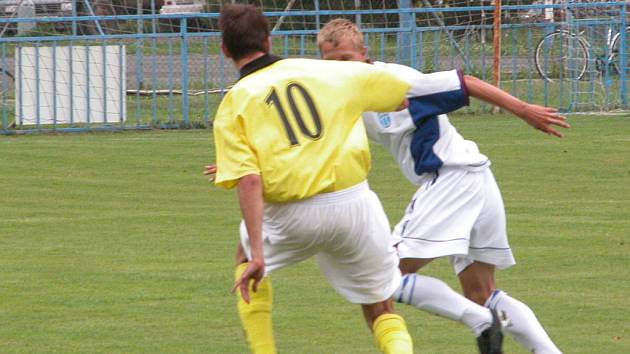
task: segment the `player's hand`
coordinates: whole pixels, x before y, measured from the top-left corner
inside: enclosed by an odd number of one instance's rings
[[[216,177],[217,167],[215,164],[211,164],[206,166],[205,167],[203,174],[207,176],[209,181],[212,182],[214,181]]]
[[[250,302],[249,286],[251,281],[251,287],[253,292],[256,292],[258,288],[260,282],[264,276],[265,268],[263,260],[250,260],[247,269],[243,273],[239,279],[235,281],[234,285],[231,290],[232,294],[233,293],[238,290],[240,290],[242,297],[245,302],[249,304]]]
[[[533,127],[541,131],[561,138],[563,135],[552,126],[558,126],[564,128],[570,128],[570,125],[566,121],[566,117],[558,114],[556,108],[546,107],[534,104],[526,104],[524,107],[517,115]]]

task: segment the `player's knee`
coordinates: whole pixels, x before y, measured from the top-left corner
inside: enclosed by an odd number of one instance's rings
[[[378,303],[372,304],[363,304],[361,305],[364,316],[367,323],[368,327],[372,328],[373,324],[376,319],[382,315],[387,314],[391,314],[395,313],[392,300],[390,299]]]
[[[494,272],[493,266],[482,263],[475,262],[458,275],[460,280],[465,297],[478,304],[483,305],[490,297],[495,289]]]
[[[483,306],[494,290],[494,287],[490,284],[479,283],[476,284],[465,286],[463,290],[465,297],[478,304]]]
[[[424,259],[408,258],[404,258],[400,260],[399,267],[400,270],[403,275],[408,274],[413,274],[430,262],[434,259]]]
[[[402,261],[399,265],[399,268],[401,272],[403,275],[408,274],[412,274],[416,272],[417,270],[416,268],[408,264],[402,263]]]

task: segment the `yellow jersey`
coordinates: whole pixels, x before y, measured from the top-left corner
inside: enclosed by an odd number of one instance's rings
[[[214,133],[217,163],[216,185],[228,188],[236,187],[240,178],[250,174],[262,175],[264,201],[275,203],[301,200],[318,194],[346,189],[365,180],[371,165],[368,141],[361,117],[362,113],[367,111],[386,112],[394,111],[404,100],[409,84],[396,76],[377,66],[358,62],[344,62],[304,59],[279,59],[268,54],[246,65],[241,71],[241,78],[226,95],[220,105],[214,121]]]

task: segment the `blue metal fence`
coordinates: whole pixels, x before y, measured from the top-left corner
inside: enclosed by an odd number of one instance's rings
[[[41,27],[58,22],[72,23],[71,33],[42,36],[0,36],[0,134],[55,130],[59,131],[210,127],[215,109],[223,94],[236,79],[237,72],[220,52],[220,35],[217,30],[193,31],[190,22],[199,20],[216,21],[218,13],[168,15],[91,16],[56,18],[0,18],[0,27],[30,21]],[[517,19],[502,25],[502,88],[527,101],[556,106],[566,110],[597,110],[628,109],[628,44],[630,32],[621,30],[628,26],[627,3],[587,3],[589,4],[505,6],[503,10],[514,13],[541,11],[548,8],[560,11],[587,8],[607,8],[608,17],[555,22],[543,21],[524,22]],[[405,8],[390,10],[318,11],[272,12],[266,13],[269,17],[300,16],[313,19],[309,23],[319,22],[322,16],[341,16],[353,18],[371,14],[393,14],[400,18],[399,26],[387,28],[364,23],[365,43],[373,60],[394,61],[428,72],[458,68],[486,80],[492,77],[493,48],[491,42],[492,28],[490,24],[444,24],[420,25],[416,18],[423,14],[457,12],[493,11],[493,7],[479,6],[462,8]],[[577,81],[567,77],[552,77],[544,80],[535,68],[536,51],[539,41],[555,31],[563,31],[579,36],[587,42],[587,72]],[[302,29],[273,31],[273,52],[288,57],[319,57],[315,39],[317,31],[306,26]],[[138,33],[81,35],[76,31],[81,23],[104,23],[108,21],[126,21],[138,24]],[[86,50],[84,63],[67,58],[67,71],[59,70],[61,48],[69,48],[69,56],[76,55],[72,48]],[[616,48],[609,48],[614,43],[599,43],[597,34],[602,28],[618,35]],[[26,86],[25,82],[13,83],[11,77],[22,78],[26,67],[35,73],[35,88]],[[35,49],[34,69],[21,61],[23,47]],[[42,64],[38,48],[53,47],[52,64]],[[164,21],[177,22],[178,32],[160,32],[156,24]],[[106,53],[111,46],[125,48],[126,55],[120,55],[113,61]],[[77,90],[83,90],[84,111],[78,111],[73,101],[77,96]],[[96,65],[90,47],[100,47],[103,54]],[[62,122],[56,115],[62,105],[71,118]],[[24,89],[35,91],[35,102],[25,102]],[[35,105],[35,117],[23,117],[27,105]],[[114,85],[115,70],[125,67],[119,78],[124,84]],[[544,60],[554,61],[546,44],[542,50]],[[53,94],[40,97],[41,87],[49,87]],[[119,88],[116,98],[106,88],[113,85]],[[87,113],[87,120],[79,122],[72,116]],[[41,73],[40,64],[52,67],[51,73]],[[63,76],[72,83],[66,86],[57,84]],[[471,111],[488,110],[485,105],[472,106]],[[73,82],[79,70],[85,82]],[[117,108],[107,104],[114,101],[125,106]],[[614,63],[606,56],[615,53]],[[145,30],[145,23],[151,23],[150,31]],[[43,117],[41,112],[49,112],[50,117]],[[60,87],[65,87],[64,99]]]

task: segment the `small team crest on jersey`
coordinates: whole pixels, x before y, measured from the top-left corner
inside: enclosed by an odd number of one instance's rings
[[[378,118],[379,120],[379,124],[384,128],[388,128],[391,126],[392,122],[392,120],[389,114],[385,113],[383,114],[379,114]]]

